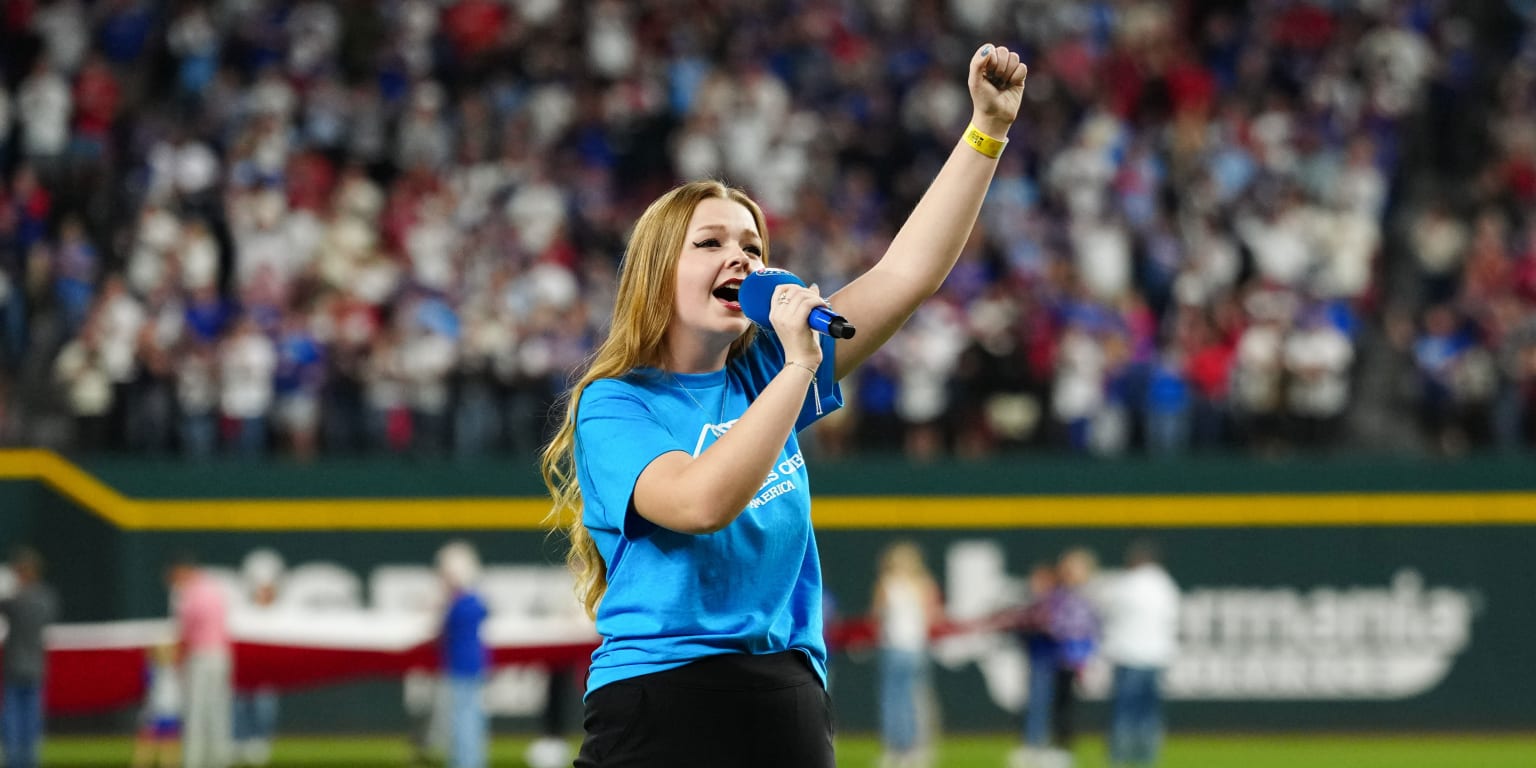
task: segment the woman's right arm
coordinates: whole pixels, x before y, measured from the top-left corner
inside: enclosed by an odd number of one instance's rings
[[[760,488],[780,456],[804,402],[814,374],[796,364],[787,364],[766,386],[743,415],[720,439],[695,458],[684,451],[671,451],[659,456],[646,467],[635,483],[633,499],[637,513],[654,524],[680,533],[705,534],[724,529],[742,512]],[[803,363],[814,370],[816,362]]]
[[[747,410],[717,441],[696,457],[681,451],[670,451],[652,460],[636,480],[632,499],[637,513],[654,524],[680,533],[705,534],[724,529],[740,515],[767,479],[795,425],[822,358],[822,347],[807,321],[813,308],[826,304],[815,286],[779,285],[773,293],[769,319],[784,350],[785,365],[753,400]]]

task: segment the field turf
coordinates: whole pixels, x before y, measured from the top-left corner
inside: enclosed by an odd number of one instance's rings
[[[1160,768],[1530,768],[1536,765],[1536,733],[1526,734],[1430,735],[1314,735],[1211,736],[1175,735],[1168,743]],[[277,743],[271,768],[397,768],[410,765],[404,739],[369,737],[287,737]],[[127,738],[51,737],[45,745],[42,764],[54,768],[117,768],[128,765],[132,744]],[[1015,744],[1009,736],[957,736],[944,739],[933,768],[1006,768],[1008,754]],[[839,768],[878,768],[878,742],[872,737],[849,736],[838,739]],[[491,752],[491,765],[497,768],[523,768],[524,739],[505,737],[496,739]],[[1108,765],[1101,739],[1089,733],[1078,744],[1076,768],[1104,768]]]

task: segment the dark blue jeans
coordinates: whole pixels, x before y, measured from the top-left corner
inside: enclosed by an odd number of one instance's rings
[[[1109,737],[1111,764],[1116,766],[1149,765],[1155,763],[1162,740],[1163,730],[1159,684],[1160,669],[1117,666],[1113,672],[1112,707]]]
[[[1024,742],[1027,746],[1042,748],[1051,746],[1052,712],[1056,695],[1057,682],[1055,652],[1051,651],[1044,653],[1031,653],[1028,659],[1027,698],[1024,716]]]
[[[233,700],[233,714],[232,735],[237,744],[251,741],[270,742],[274,735],[277,722],[279,702],[275,690],[263,689],[238,694]]]
[[[8,683],[4,685],[3,700],[0,704],[0,736],[3,736],[4,765],[10,768],[38,768],[38,749],[43,730],[43,688],[40,682],[25,683]]]

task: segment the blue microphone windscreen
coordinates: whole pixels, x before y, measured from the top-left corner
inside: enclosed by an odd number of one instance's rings
[[[767,327],[771,325],[769,317],[773,292],[777,286],[787,283],[804,287],[804,282],[794,274],[786,270],[775,268],[765,268],[748,274],[743,280],[739,288],[738,301],[744,314],[754,322],[761,326]]]

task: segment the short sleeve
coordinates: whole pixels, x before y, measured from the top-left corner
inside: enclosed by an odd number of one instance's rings
[[[795,425],[796,432],[803,430],[827,414],[842,407],[844,402],[841,389],[835,377],[836,341],[833,337],[822,335],[820,339],[824,359],[816,371],[814,385],[809,390]],[[785,354],[781,342],[771,330],[760,327],[758,336],[749,352],[744,364],[750,372],[749,376],[757,378],[756,387],[759,392],[785,365]]]
[[[632,539],[644,537],[657,527],[633,510],[632,497],[638,477],[655,458],[670,451],[687,451],[645,403],[640,390],[617,381],[604,379],[593,382],[583,392],[577,411],[576,450],[583,475],[581,479],[585,522],[590,527],[612,530]]]

